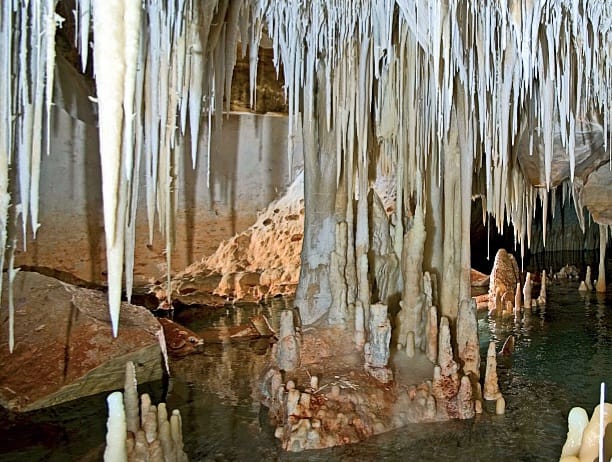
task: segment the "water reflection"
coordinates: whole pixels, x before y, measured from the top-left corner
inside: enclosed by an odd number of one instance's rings
[[[515,336],[515,349],[512,355],[498,357],[498,376],[506,401],[506,414],[502,416],[483,415],[473,420],[411,425],[355,445],[299,454],[282,453],[265,414],[254,399],[270,349],[268,340],[207,344],[203,354],[186,357],[173,363],[173,377],[169,382],[165,398],[170,407],[180,409],[183,416],[186,450],[192,461],[435,461],[444,460],[467,461],[547,461],[558,460],[567,429],[567,415],[572,406],[581,406],[591,413],[599,398],[599,383],[612,378],[612,294],[579,293],[577,283],[554,283],[548,287],[548,301],[546,310],[534,312],[524,311],[520,316],[494,319],[481,312],[478,320],[483,366],[489,341],[496,341],[498,352],[509,334]],[[61,430],[51,450],[46,442],[38,442],[34,451],[32,441],[23,439],[18,453],[5,442],[0,450],[0,460],[81,460],[77,455],[85,452],[82,427],[89,428],[87,443],[91,448],[104,443],[103,424],[105,420],[104,395],[71,405],[80,410],[68,419],[57,418],[61,414],[57,409],[46,411]],[[222,329],[248,322],[248,316],[265,313],[277,328],[279,310],[292,305],[290,300],[279,299],[266,306],[255,305],[218,310],[204,315],[201,309],[182,312],[178,319],[196,332],[212,327]],[[9,423],[6,416],[0,416],[0,428],[6,428]]]

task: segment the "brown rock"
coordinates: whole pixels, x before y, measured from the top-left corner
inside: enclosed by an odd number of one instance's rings
[[[181,357],[191,354],[202,352],[204,342],[202,338],[194,332],[179,324],[167,318],[157,318],[163,328],[165,341],[167,346],[167,351],[170,356]]]
[[[499,297],[502,303],[502,307],[506,305],[506,301],[510,301],[514,304],[516,284],[520,281],[520,275],[517,263],[515,257],[504,249],[500,249],[496,255],[490,278],[489,291],[489,312],[497,311],[496,301],[496,297]]]
[[[14,282],[15,318],[15,347],[13,353],[9,353],[7,337],[3,336],[0,348],[0,404],[14,411],[28,411],[54,405],[86,396],[122,388],[124,383],[125,363],[130,360],[137,364],[136,373],[140,384],[159,379],[163,376],[162,355],[158,339],[162,332],[159,324],[148,310],[128,303],[122,303],[118,337],[113,339],[106,296],[102,292],[79,288],[39,274],[19,271]],[[8,319],[2,319],[2,332],[8,332]],[[7,291],[3,291],[2,304],[7,305]]]

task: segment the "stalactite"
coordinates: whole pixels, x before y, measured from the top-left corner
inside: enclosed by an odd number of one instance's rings
[[[217,0],[206,2],[147,0],[143,4],[148,25],[142,86],[142,113],[135,116],[144,127],[129,134],[134,111],[130,87],[133,75],[118,92],[127,97],[123,109],[102,90],[99,96],[105,212],[111,298],[121,292],[120,259],[129,254],[133,231],[129,228],[133,211],[136,158],[129,145],[141,143],[146,181],[147,214],[151,241],[156,217],[166,241],[169,268],[172,247],[173,196],[167,190],[176,187],[174,165],[182,147],[179,137],[190,127],[192,164],[196,165],[201,124],[208,127],[208,183],[211,179],[210,140],[231,100],[229,94],[239,33],[251,59],[251,88],[256,83],[256,55],[263,28],[269,33],[278,71],[282,65],[289,109],[290,159],[294,134],[318,112],[334,145],[336,185],[344,174],[349,203],[355,190],[367,191],[367,171],[377,163],[384,169],[397,162],[396,252],[399,248],[410,197],[426,203],[436,198],[435,185],[449,173],[440,156],[448,157],[449,136],[456,122],[452,109],[462,104],[466,136],[457,155],[473,155],[483,180],[487,211],[500,227],[507,218],[515,225],[517,243],[531,242],[531,222],[536,193],[542,201],[546,220],[547,191],[536,191],[516,174],[515,143],[524,125],[530,125],[542,139],[545,166],[545,188],[551,188],[553,133],[556,128],[569,156],[571,180],[575,169],[575,131],[578,119],[596,111],[602,115],[606,144],[610,135],[609,124],[612,119],[612,53],[607,46],[612,28],[610,6],[604,2],[515,2],[505,6],[474,2],[462,7],[453,2],[392,0],[377,2],[312,1],[305,4],[298,2]],[[0,33],[0,191],[0,246],[6,247],[9,195],[13,189],[5,172],[18,151],[20,195],[13,200],[22,206],[22,229],[38,227],[38,178],[42,145],[36,141],[30,148],[27,133],[42,133],[49,149],[56,0],[21,2],[14,0],[2,2]],[[88,0],[76,1],[77,35],[83,70],[87,65],[91,17],[95,28],[116,17],[117,33],[104,34],[104,45],[94,41],[94,69],[101,89],[106,85],[101,53],[112,48],[116,59],[134,29],[122,29],[129,5]],[[315,110],[316,73],[321,72],[328,84],[323,92],[320,112]],[[109,66],[116,77],[130,71],[135,53]],[[363,246],[362,238],[349,232],[347,239],[355,238],[347,250],[347,268],[353,268],[350,253]],[[108,134],[111,126],[126,136],[122,151]],[[109,171],[114,162],[124,166],[124,174]],[[429,176],[424,188],[417,185],[417,175]],[[347,210],[347,225],[353,226]]]

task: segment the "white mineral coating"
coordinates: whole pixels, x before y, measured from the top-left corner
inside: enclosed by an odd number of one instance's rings
[[[477,319],[477,309],[475,300],[471,298],[460,303],[457,321],[457,340],[458,354],[463,366],[463,370],[466,375],[472,373],[476,377],[480,377],[480,358]]]
[[[609,460],[612,456],[612,432],[609,430],[612,423],[612,403],[604,403],[603,420],[603,425],[601,421],[601,405],[596,406],[589,422],[584,430],[579,455],[580,462],[592,461],[597,460],[599,453],[599,447],[601,435],[600,430],[601,425],[605,429],[604,444],[604,460]]]
[[[491,341],[488,348],[483,394],[484,399],[489,400],[497,400],[501,395],[498,383],[496,357],[496,351],[495,342]]]
[[[280,319],[279,338],[283,338],[291,335],[295,335],[294,312],[291,310],[283,310],[280,315]]]
[[[570,410],[568,417],[568,428],[567,437],[561,452],[561,457],[575,456],[579,455],[583,434],[585,429],[589,423],[589,419],[586,410],[580,407],[575,407]]]
[[[104,453],[104,462],[127,462],[126,428],[125,413],[123,402],[123,396],[121,392],[113,392],[107,398],[108,409],[109,413],[107,423],[106,446]]]
[[[125,216],[127,200],[121,174],[124,88],[126,68],[125,55],[127,50],[125,42],[125,14],[126,4],[136,3],[117,0],[95,0],[93,4],[94,8],[93,23],[95,36],[109,39],[94,41],[94,51],[96,86],[98,100],[103,203],[104,224],[108,271],[108,296],[113,335],[117,337],[119,321],[124,257]]]
[[[370,307],[370,316],[368,324],[368,341],[364,347],[366,365],[376,368],[385,367],[388,363],[390,351],[391,329],[391,325],[387,313],[387,306],[383,304],[372,304]]]
[[[438,347],[438,364],[441,369],[441,374],[444,376],[449,376],[456,373],[458,369],[457,364],[453,358],[452,341],[451,336],[449,322],[447,317],[443,316],[441,319],[440,325]]]
[[[589,291],[589,290],[586,285],[585,281],[583,279],[580,284],[578,290],[581,291]]]

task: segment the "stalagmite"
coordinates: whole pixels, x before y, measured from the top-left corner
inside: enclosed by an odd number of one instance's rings
[[[591,291],[593,290],[593,284],[591,267],[589,266],[587,266],[587,268],[585,278],[585,283],[588,290]]]
[[[428,322],[428,327],[427,336],[428,340],[426,352],[428,359],[434,363],[436,362],[438,355],[438,322],[437,309],[435,306],[431,306],[429,311]]]
[[[390,352],[389,348],[391,339],[391,324],[387,314],[387,306],[383,304],[372,304],[370,307],[370,315],[368,325],[368,341],[364,344],[365,367],[366,371],[382,383],[388,383],[393,377],[391,370],[386,367],[389,359]]]
[[[132,432],[135,436],[140,427],[139,409],[140,410],[137,388],[137,383],[135,367],[132,361],[126,362],[124,391],[124,395],[126,426],[127,431]]]
[[[599,224],[600,236],[600,257],[599,266],[598,277],[595,288],[597,292],[606,292],[605,262],[606,248],[608,240],[608,226]]]
[[[125,413],[123,403],[123,396],[121,392],[114,392],[108,396],[107,401],[108,405],[109,415],[107,422],[107,426],[106,447],[104,453],[104,462],[127,462],[126,431]]]
[[[484,400],[497,400],[501,395],[498,383],[497,371],[496,352],[495,342],[490,342],[488,348],[483,393]]]
[[[522,306],[521,295],[521,287],[520,282],[518,282],[516,288],[515,294],[514,311],[518,315],[521,311]]]
[[[438,346],[438,364],[441,369],[441,374],[444,376],[448,376],[456,374],[458,368],[456,363],[453,358],[454,357],[452,348],[450,328],[448,318],[443,316],[440,322],[440,326]]]
[[[300,343],[295,331],[294,320],[294,312],[291,310],[283,310],[281,314],[279,334],[279,340],[276,346],[276,362],[279,369],[291,371],[298,367],[300,362]]]
[[[505,407],[506,405],[504,397],[500,395],[496,400],[495,405],[495,411],[496,415],[501,415],[505,414]]]
[[[457,333],[457,343],[459,359],[462,361],[463,374],[473,374],[476,379],[480,376],[480,358],[478,334],[476,301],[473,298],[468,301],[462,301],[459,308],[456,327]]]
[[[523,288],[523,293],[524,307],[527,309],[531,309],[532,291],[531,274],[532,273],[528,272],[526,273],[525,282]]]
[[[583,408],[575,407],[570,410],[568,417],[568,430],[566,439],[561,452],[561,458],[579,455],[584,429],[587,427],[589,420],[587,413]]]
[[[546,305],[547,294],[546,291],[546,280],[547,276],[546,274],[546,270],[543,270],[542,273],[541,277],[541,281],[540,292],[537,300],[537,304],[540,306]]]
[[[412,225],[404,237],[402,253],[402,271],[404,282],[400,312],[396,316],[397,344],[406,345],[408,332],[413,332],[416,347],[420,348],[421,342],[425,332],[421,330],[422,306],[425,300],[423,292],[422,269],[424,241],[426,237],[422,210],[418,206],[412,221]]]
[[[587,426],[584,429],[579,454],[580,461],[586,461],[597,460],[600,453],[600,445],[603,440],[603,446],[604,460],[609,460],[612,452],[612,437],[609,432],[610,425],[612,424],[612,404],[607,402],[602,404],[598,404],[595,408]],[[601,438],[601,429],[604,428],[605,438]]]
[[[333,252],[330,258],[330,283],[332,299],[328,321],[331,325],[338,325],[346,327],[349,321],[347,293],[346,269],[347,265],[347,222],[336,223],[336,241],[335,239],[336,248]]]
[[[109,406],[109,417],[107,425],[107,443],[104,454],[105,462],[151,461],[186,462],[188,458],[183,448],[182,429],[180,413],[176,408],[169,418],[165,402],[156,406],[152,405],[148,394],[141,395],[139,409],[137,387],[134,364],[129,361],[126,365],[125,394],[115,392],[109,395],[107,399]]]

